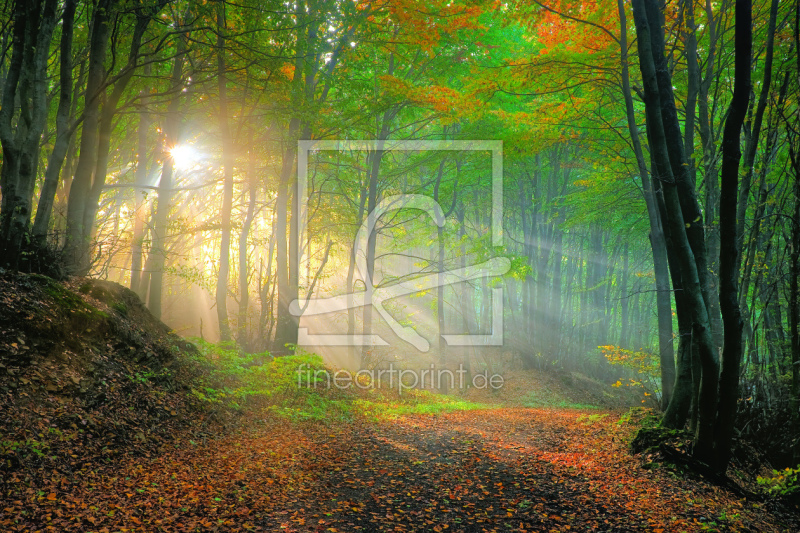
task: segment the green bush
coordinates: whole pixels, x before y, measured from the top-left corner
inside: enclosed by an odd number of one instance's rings
[[[763,477],[759,476],[757,479],[758,483],[763,486],[768,493],[777,496],[796,496],[800,491],[800,466],[797,468],[790,468],[788,467],[781,471],[773,470],[773,477]]]
[[[192,392],[197,398],[212,405],[223,405],[239,409],[261,409],[291,420],[320,420],[328,422],[352,418],[356,414],[375,420],[413,414],[433,414],[445,411],[479,409],[487,406],[424,390],[410,389],[400,394],[390,389],[354,387],[342,389],[333,386],[330,381],[335,371],[326,368],[320,356],[295,349],[295,355],[274,357],[268,352],[249,354],[241,352],[232,345],[216,345],[197,339],[193,339],[199,351],[196,361],[202,370],[202,377]]]
[[[268,352],[249,354],[240,351],[230,345],[216,345],[200,340],[194,339],[200,354],[197,361],[203,370],[203,379],[193,393],[202,400],[211,403],[225,403],[235,408],[245,407],[266,409],[288,418],[301,420],[314,419],[338,419],[349,414],[348,405],[336,396],[342,391],[327,390],[325,383],[326,368],[320,355],[301,352],[290,356],[274,357]]]

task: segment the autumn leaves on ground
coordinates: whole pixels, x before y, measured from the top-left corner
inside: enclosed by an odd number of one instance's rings
[[[98,281],[62,287],[43,277],[0,273],[0,372],[2,451],[0,470],[0,530],[73,532],[357,531],[798,531],[797,516],[773,500],[752,493],[749,498],[695,475],[632,454],[628,448],[635,431],[648,419],[646,410],[588,408],[575,397],[579,377],[557,378],[547,373],[515,372],[502,393],[463,398],[411,391],[402,396],[384,391],[324,391],[296,387],[293,370],[299,363],[321,368],[319,358],[306,354],[272,360],[261,355],[246,356],[201,343],[199,351],[151,321],[125,289]],[[91,332],[79,328],[92,316]],[[585,404],[597,400],[587,388]]]

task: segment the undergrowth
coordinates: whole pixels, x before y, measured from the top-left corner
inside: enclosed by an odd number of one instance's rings
[[[240,351],[232,345],[217,345],[198,339],[192,339],[199,351],[195,359],[203,374],[191,392],[211,407],[230,408],[243,412],[258,413],[267,412],[292,421],[316,420],[328,423],[360,417],[372,420],[389,419],[412,414],[436,414],[441,412],[480,409],[490,406],[424,390],[406,389],[401,394],[396,390],[382,387],[378,384],[363,383],[346,388],[331,387],[329,377],[335,372],[326,367],[321,356],[296,349],[293,355],[274,357],[268,352],[249,354]]]

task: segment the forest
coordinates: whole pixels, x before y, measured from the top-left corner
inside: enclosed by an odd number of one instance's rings
[[[0,419],[0,528],[11,531],[787,531],[800,529],[800,50],[800,1],[788,0],[2,0],[0,19]]]

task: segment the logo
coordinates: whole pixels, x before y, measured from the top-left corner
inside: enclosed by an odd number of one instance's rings
[[[377,287],[370,277],[366,262],[367,243],[376,228],[377,221],[386,213],[402,209],[417,209],[423,211],[439,228],[445,225],[444,211],[432,197],[419,194],[400,194],[383,197],[362,223],[356,237],[356,271],[366,290],[331,297],[292,301],[289,311],[296,316],[321,315],[371,305],[399,338],[423,352],[430,350],[430,343],[416,331],[414,326],[403,326],[387,311],[385,303],[393,299],[447,285],[488,277],[500,276],[509,271],[511,264],[507,257],[495,257],[481,263],[440,272],[419,272],[420,276]],[[502,141],[367,141],[298,141],[298,195],[301,200],[306,198],[309,174],[309,153],[322,150],[343,151],[365,150],[408,151],[489,151],[492,157],[491,242],[493,247],[503,246],[502,217],[503,194],[502,185]],[[502,346],[503,324],[503,287],[492,288],[492,330],[490,334],[441,334],[449,346]],[[308,328],[301,327],[298,331],[298,346],[384,346],[390,344],[378,335],[340,334],[336,333],[308,334]],[[307,225],[308,205],[304,200],[300,205],[299,231],[303,234]],[[298,249],[298,265],[302,262],[302,245]]]

